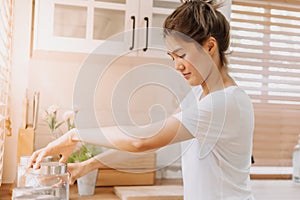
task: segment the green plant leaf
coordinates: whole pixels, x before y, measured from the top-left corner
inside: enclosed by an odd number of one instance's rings
[[[64,123],[64,121],[61,122],[55,125],[55,129],[56,129]]]
[[[86,144],[81,147],[79,151],[75,152],[73,152],[67,160],[67,163],[81,162],[89,159],[101,153],[99,149],[96,149],[94,145]]]

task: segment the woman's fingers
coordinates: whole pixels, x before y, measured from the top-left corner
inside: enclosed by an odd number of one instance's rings
[[[40,164],[45,157],[48,156],[47,153],[47,149],[45,148],[46,149],[42,149],[42,151],[40,151],[37,157],[34,165],[33,166],[34,169],[38,169],[40,168]]]
[[[75,147],[77,143],[77,141],[72,141],[72,136],[75,132],[75,130],[71,130],[59,138],[51,142],[45,147],[41,149],[34,152],[31,157],[28,166],[28,168],[32,167],[32,168],[36,169],[40,168],[40,164],[46,156],[56,156],[61,155],[59,162],[65,163]]]
[[[70,182],[74,183],[76,181],[77,177],[76,175],[78,174],[78,170],[81,171],[79,170],[83,170],[79,168],[81,167],[80,166],[79,163],[68,163],[67,169],[68,167],[68,171],[70,174]]]
[[[69,156],[65,156],[64,154],[61,154],[61,158],[60,158],[59,162],[63,163],[67,163],[66,162]]]
[[[76,179],[75,177],[74,179],[74,175],[73,177],[71,173],[70,174],[70,179],[69,183],[72,185],[75,183]]]
[[[40,154],[43,150],[44,149],[40,149],[36,151],[32,154],[32,155],[30,159],[28,164],[28,168],[34,167],[35,164]]]

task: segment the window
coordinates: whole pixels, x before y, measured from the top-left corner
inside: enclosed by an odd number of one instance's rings
[[[12,30],[12,12],[13,0],[0,0],[0,94],[1,92],[0,99],[0,184],[1,186],[2,179],[3,161],[4,145],[5,135],[10,133],[9,111],[8,108],[10,81],[11,56],[11,52]]]
[[[245,89],[253,101],[255,112],[255,125],[253,151],[256,166],[291,166],[293,148],[297,142],[297,138],[300,133],[300,2],[296,0],[259,1],[257,0],[233,0],[232,4],[231,27],[231,47],[232,52],[230,56],[230,72],[240,86]]]

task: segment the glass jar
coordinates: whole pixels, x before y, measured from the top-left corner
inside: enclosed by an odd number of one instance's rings
[[[18,166],[17,173],[17,187],[22,187],[26,186],[25,177],[26,172],[30,170],[28,167],[30,160],[31,156],[21,156],[20,159]],[[51,162],[53,159],[53,157],[51,156],[47,156],[41,161],[44,162]]]
[[[25,186],[30,187],[32,187],[36,189],[45,188],[51,188],[53,192],[54,196],[61,200],[68,200],[69,198],[69,175],[67,172],[67,168],[66,164],[61,163],[57,162],[45,162],[40,164],[40,169],[36,170],[32,169],[25,174]]]

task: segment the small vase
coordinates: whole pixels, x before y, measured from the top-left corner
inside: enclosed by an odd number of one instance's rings
[[[96,169],[77,179],[77,183],[78,191],[79,195],[82,196],[94,195],[94,192],[97,178],[98,174],[98,169]]]
[[[61,130],[56,129],[55,130],[51,130],[51,133],[52,137],[51,135],[52,140],[56,140],[58,138],[62,135],[60,131]]]

